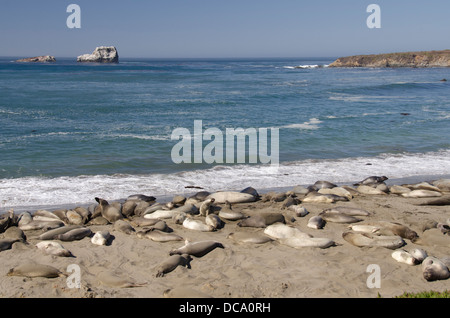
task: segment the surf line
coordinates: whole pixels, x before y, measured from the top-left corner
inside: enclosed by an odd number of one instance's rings
[[[172,161],[177,164],[186,163],[205,163],[209,164],[216,163],[237,163],[241,164],[248,163],[252,163],[269,164],[278,167],[279,163],[279,128],[270,128],[270,156],[268,152],[268,128],[226,128],[224,133],[219,128],[213,127],[203,130],[203,124],[202,120],[194,120],[193,136],[187,128],[180,127],[173,130],[171,136],[171,141],[178,140],[180,141],[172,147],[171,154]],[[210,142],[203,147],[204,140]],[[248,138],[248,148],[245,146]]]

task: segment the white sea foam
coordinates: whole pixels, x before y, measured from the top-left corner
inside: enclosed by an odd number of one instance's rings
[[[316,118],[312,118],[308,121],[303,123],[298,124],[294,124],[286,125],[279,128],[298,129],[314,130],[319,129],[319,128],[318,124],[322,123],[322,121]]]
[[[139,193],[160,197],[181,194],[192,193],[192,189],[186,189],[185,186],[199,186],[208,191],[231,190],[240,190],[250,185],[262,193],[264,189],[295,186],[299,184],[306,185],[312,184],[318,180],[327,180],[332,182],[350,184],[372,175],[385,175],[392,179],[420,176],[441,175],[448,175],[450,171],[450,150],[420,154],[385,154],[375,157],[365,157],[334,160],[307,160],[280,164],[280,167],[251,165],[217,166],[204,170],[196,170],[179,173],[167,174],[133,175],[104,175],[50,178],[34,177],[7,179],[0,180],[0,213],[11,207],[24,207],[86,205],[94,202],[94,196],[102,197],[108,200],[120,200],[132,194]]]

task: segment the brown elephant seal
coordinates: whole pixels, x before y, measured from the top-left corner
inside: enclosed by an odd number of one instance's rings
[[[165,232],[155,229],[151,229],[146,231],[141,231],[137,233],[138,238],[145,238],[150,239],[157,242],[181,241],[184,239],[180,236],[174,233],[169,233]]]
[[[205,221],[206,224],[212,226],[215,230],[223,228],[224,224],[224,223],[217,214],[210,214],[206,216]]]
[[[127,200],[135,200],[140,201],[151,202],[156,201],[156,198],[153,196],[149,196],[141,194],[135,194],[127,197]]]
[[[106,200],[96,197],[95,200],[99,203],[101,214],[101,215],[111,223],[113,223],[118,220],[123,218],[123,216],[120,211],[117,207],[109,204]]]
[[[336,213],[343,214],[351,216],[368,216],[372,215],[372,213],[362,209],[350,207],[341,206],[337,206],[335,207],[327,209],[326,209],[322,212],[332,213]]]
[[[0,251],[3,251],[11,249],[13,244],[20,241],[20,239],[16,238],[13,239],[7,238],[3,239],[0,239]]]
[[[430,256],[428,256],[422,263],[422,267],[423,277],[428,281],[444,280],[449,278],[450,276],[450,272],[448,267],[440,260],[434,257]]]
[[[390,249],[396,249],[406,244],[400,236],[374,236],[367,233],[345,232],[341,235],[344,239],[344,240],[353,245],[359,247],[384,247]]]
[[[193,258],[191,256],[187,254],[183,254],[179,255],[178,254],[174,254],[174,255],[169,256],[169,258],[159,265],[157,269],[156,277],[162,277],[166,274],[173,271],[174,270],[179,266],[183,266],[189,268],[190,268],[190,262]]]
[[[221,242],[213,241],[202,241],[192,242],[186,241],[184,246],[181,247],[177,249],[171,250],[169,254],[171,255],[178,254],[188,254],[197,257],[202,257],[210,252],[216,248],[224,248],[224,247]]]
[[[336,213],[325,212],[321,212],[319,215],[321,218],[327,222],[338,223],[354,223],[362,221],[362,219],[356,218],[356,217],[344,214]]]
[[[61,227],[54,229],[52,229],[41,234],[38,238],[40,240],[53,240],[55,239],[57,235],[66,233],[67,232],[74,229],[81,228],[81,226],[75,225],[69,225]]]
[[[413,242],[419,237],[417,233],[406,226],[399,223],[383,221],[380,221],[375,224],[378,225],[382,228],[388,229],[390,231],[394,234],[399,236],[410,240]]]
[[[337,187],[337,185],[328,181],[317,181],[313,184],[313,188],[315,188],[317,190],[326,188],[329,189]]]
[[[383,182],[386,180],[388,180],[388,177],[384,176],[370,176],[361,181],[354,184],[352,185],[357,186],[361,185],[378,184]]]
[[[13,239],[20,239],[18,240],[25,243],[27,238],[23,231],[16,226],[10,226],[4,233],[4,238]]]
[[[280,213],[272,213],[266,212],[268,213],[261,213],[242,220],[237,225],[241,227],[250,227],[263,228],[267,227],[267,226],[278,222],[285,223],[285,219],[283,215]]]
[[[182,287],[177,287],[172,289],[168,289],[163,292],[163,297],[166,298],[212,298],[211,296],[202,292],[188,288]]]
[[[324,219],[323,220],[321,216],[316,216],[312,217],[308,220],[307,227],[315,229],[322,229],[325,225],[326,223]]]
[[[20,276],[32,278],[36,277],[55,278],[61,276],[68,276],[53,267],[48,265],[39,264],[35,263],[26,263],[10,269],[6,276]]]
[[[91,235],[92,233],[91,229],[86,227],[82,227],[80,228],[76,228],[62,234],[59,234],[55,236],[56,241],[57,240],[64,241],[71,241],[80,240],[86,237]]]
[[[120,219],[114,222],[114,229],[123,233],[130,235],[135,233],[135,229],[127,222],[123,220]]]
[[[104,285],[111,287],[122,288],[126,288],[139,287],[147,285],[147,283],[138,283],[134,282],[127,278],[125,278],[121,276],[116,275],[115,273],[103,271],[97,274],[97,279]]]

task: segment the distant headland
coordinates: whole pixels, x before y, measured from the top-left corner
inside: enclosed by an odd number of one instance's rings
[[[439,51],[430,51],[412,52],[394,53],[370,55],[358,55],[345,57],[341,57],[329,65],[329,67],[358,67],[381,68],[393,67],[391,68],[402,67],[422,68],[431,67],[450,67],[450,50],[441,50]]]

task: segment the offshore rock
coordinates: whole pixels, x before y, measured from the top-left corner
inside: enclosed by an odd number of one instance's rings
[[[118,53],[116,48],[112,46],[107,47],[105,46],[100,46],[102,47],[97,47],[92,54],[87,54],[81,55],[77,57],[77,62],[84,62],[105,63],[117,63],[119,62],[119,58]]]

